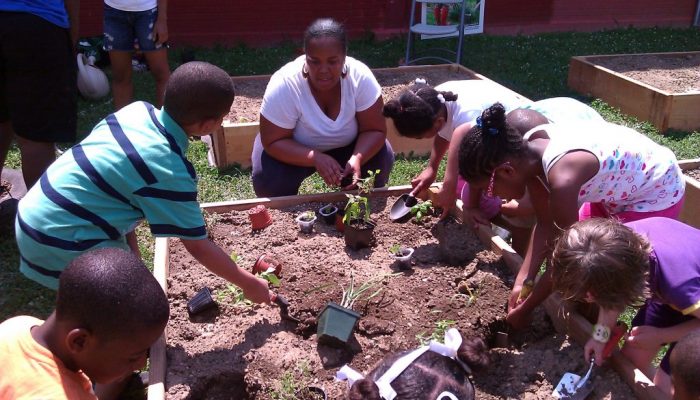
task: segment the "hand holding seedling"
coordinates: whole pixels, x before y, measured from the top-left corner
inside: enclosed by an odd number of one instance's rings
[[[350,184],[342,187],[343,190],[347,190],[352,189],[355,185],[355,183],[360,181],[361,175],[361,162],[357,156],[353,155],[348,161],[345,166],[344,170],[342,174],[343,177],[351,177],[352,179]]]
[[[328,186],[335,187],[340,185],[340,178],[343,174],[343,170],[338,162],[332,157],[321,152],[314,151],[313,158],[314,166],[321,177]]]

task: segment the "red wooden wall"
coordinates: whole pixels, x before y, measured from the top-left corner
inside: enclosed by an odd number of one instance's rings
[[[200,45],[248,43],[252,45],[271,44],[285,39],[300,40],[304,29],[313,19],[328,16],[344,22],[351,36],[357,36],[369,31],[381,38],[405,33],[408,25],[410,0],[325,0],[321,1],[301,0],[296,1],[268,0],[243,1],[235,0],[176,0],[169,2],[169,28],[172,44],[193,44]],[[486,0],[485,21],[484,31],[488,34],[526,34],[555,31],[589,31],[630,26],[691,26],[697,0]],[[103,1],[81,1],[81,36],[101,35]]]

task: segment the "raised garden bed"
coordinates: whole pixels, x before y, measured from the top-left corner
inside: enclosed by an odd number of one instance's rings
[[[572,57],[569,68],[568,86],[584,95],[597,97],[629,114],[650,122],[662,132],[671,129],[691,131],[700,127],[700,52],[675,52],[671,53],[658,53],[588,56]]]
[[[700,229],[700,215],[698,212],[698,207],[700,204],[700,158],[696,159],[684,160],[679,161],[679,164],[684,171],[686,183],[686,190],[683,208],[680,216],[680,220],[699,229]]]
[[[220,168],[234,163],[245,167],[249,166],[254,137],[259,133],[259,113],[262,100],[270,75],[259,76],[244,76],[232,78],[236,87],[236,96],[230,112],[219,130],[212,135],[210,161]],[[392,98],[418,77],[425,78],[428,83],[434,86],[447,81],[477,79],[493,82],[494,90],[512,91],[471,70],[459,65],[414,66],[374,69],[375,76],[382,87],[384,102]],[[428,155],[432,148],[432,140],[409,139],[398,136],[392,122],[387,118],[387,136],[396,154]]]
[[[159,238],[156,248],[156,274],[164,283],[166,275],[172,316],[167,329],[167,375],[165,371],[165,346],[162,342],[152,349],[150,398],[233,398],[270,399],[279,391],[283,380],[325,387],[331,399],[343,398],[345,384],[331,380],[337,369],[346,363],[364,372],[389,352],[415,348],[418,344],[416,336],[431,336],[437,325],[449,320],[465,335],[477,335],[492,343],[495,332],[504,330],[505,304],[512,282],[511,270],[521,260],[489,228],[478,231],[487,248],[471,232],[455,222],[440,223],[433,216],[421,224],[388,222],[388,211],[395,197],[409,188],[403,187],[375,191],[372,200],[373,216],[378,223],[375,233],[376,243],[373,248],[354,251],[346,248],[342,237],[333,226],[317,222],[311,235],[300,233],[294,219],[299,213],[333,201],[342,204],[343,194],[299,196],[261,201],[270,208],[274,223],[262,231],[251,233],[246,210],[261,200],[213,204],[204,208],[223,213],[213,219],[213,239],[226,250],[237,252],[241,266],[249,268],[261,253],[270,253],[284,261],[282,284],[278,291],[290,300],[292,314],[302,320],[299,324],[282,320],[277,307],[236,305],[226,299],[227,287],[223,280],[211,274],[190,257],[178,242]],[[475,382],[480,399],[511,398],[546,398],[565,371],[583,371],[582,348],[556,333],[540,312],[533,330],[524,337],[511,337],[512,341],[527,340],[526,346],[492,350],[493,366],[488,372],[477,376]],[[316,317],[327,301],[340,299],[340,286],[348,282],[351,270],[358,283],[380,274],[399,272],[399,268],[389,252],[390,246],[399,242],[415,248],[413,269],[385,279],[382,293],[368,302],[359,302],[354,309],[363,315],[348,349],[318,344],[316,340]],[[595,379],[597,398],[633,398],[629,389],[611,369],[599,369]],[[191,319],[186,312],[187,299],[203,286],[211,287],[221,303],[218,309]],[[575,315],[567,314],[555,319],[557,324],[572,325],[575,332],[588,328]],[[450,241],[449,252],[444,251],[437,237]],[[558,309],[560,303],[551,297],[547,305]],[[499,252],[487,250],[490,245]]]

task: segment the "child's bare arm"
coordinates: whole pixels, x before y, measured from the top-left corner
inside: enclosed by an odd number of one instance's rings
[[[660,328],[649,326],[640,326],[632,328],[626,343],[633,347],[638,347],[652,349],[659,347],[665,343],[672,343],[676,342],[691,332],[696,330],[700,330],[700,309],[691,314],[696,318],[677,325],[665,328]]]
[[[413,188],[412,192],[414,195],[428,188],[435,180],[441,161],[449,146],[449,142],[440,136],[435,136],[432,149],[427,167],[415,178],[411,182]]]
[[[269,303],[272,299],[274,295],[269,291],[267,281],[257,277],[251,273],[243,269],[238,267],[224,251],[208,239],[192,240],[181,239],[183,244],[190,254],[208,269],[217,275],[238,286],[243,290],[246,297],[250,300],[257,303]]]

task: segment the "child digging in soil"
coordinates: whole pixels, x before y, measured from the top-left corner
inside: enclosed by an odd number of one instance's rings
[[[567,228],[578,220],[595,216],[616,217],[626,222],[656,216],[677,218],[681,208],[685,188],[682,173],[673,152],[632,129],[603,122],[540,125],[523,136],[506,122],[505,108],[497,103],[485,110],[476,125],[462,141],[459,147],[459,173],[472,187],[506,199],[521,199],[527,190],[535,210],[537,221],[509,300],[508,322],[517,329],[527,326],[532,310],[551,293],[551,271],[546,271],[527,297],[527,289],[521,293],[523,287],[530,287],[544,259],[551,254],[551,246],[559,231]]]
[[[623,224],[615,219],[594,218],[578,222],[565,231],[556,244],[552,258],[553,279],[554,289],[562,293],[564,299],[580,300],[597,304],[600,308],[593,334],[584,347],[584,355],[587,360],[593,355],[598,366],[603,362],[602,351],[618,316],[626,307],[643,304],[632,321],[632,327],[622,351],[634,365],[650,377],[659,388],[670,394],[671,389],[669,357],[676,355],[675,342],[692,332],[700,334],[700,231],[670,218],[654,217]],[[667,342],[670,346],[657,371],[650,364],[661,348]]]
[[[458,171],[456,146],[450,146],[452,139],[460,137],[471,128],[476,117],[480,115],[482,110],[497,101],[501,101],[508,110],[524,105],[525,101],[512,92],[505,90],[495,90],[496,86],[490,82],[481,80],[466,80],[446,82],[433,88],[422,79],[418,78],[415,83],[402,92],[398,97],[387,102],[383,109],[384,116],[392,119],[399,134],[406,137],[418,139],[434,138],[433,146],[427,168],[411,181],[413,187],[412,194],[416,194],[429,187],[434,182],[443,156],[448,153],[447,166],[443,183],[438,195],[438,205],[448,205],[453,204],[458,194]],[[494,210],[499,204],[487,201],[481,205],[488,210]],[[443,217],[447,215],[450,207],[444,207]]]
[[[121,247],[140,255],[134,230],[143,219],[148,221],[152,234],[158,237],[178,237],[189,252],[210,271],[241,287],[247,298],[255,302],[270,302],[272,294],[265,281],[238,267],[223,250],[208,239],[204,219],[197,200],[197,187],[195,169],[185,157],[190,137],[209,134],[220,126],[234,99],[234,86],[227,73],[214,65],[202,62],[191,62],[178,67],[167,83],[163,109],[159,110],[144,102],[135,102],[108,116],[95,127],[90,135],[54,162],[19,204],[15,230],[21,258],[20,269],[26,276],[50,288],[56,288],[61,271],[76,256],[87,250],[102,247]]]
[[[687,335],[676,344],[675,350],[670,357],[671,377],[673,388],[673,400],[700,400],[700,366],[700,331],[696,331]]]
[[[365,377],[346,365],[338,371],[337,379],[348,380],[349,387],[348,400],[379,400],[384,399],[407,400],[472,400],[476,397],[474,387],[470,379],[473,370],[482,370],[489,365],[488,349],[485,343],[479,338],[462,339],[458,331],[452,327],[445,335],[445,344],[434,342],[414,350],[387,356]]]
[[[44,321],[28,316],[13,317],[0,324],[0,362],[3,371],[0,375],[0,399],[34,398],[57,399],[97,399],[91,385],[97,384],[97,390],[121,381],[145,365],[148,349],[163,332],[169,316],[169,306],[166,296],[156,280],[137,255],[121,249],[107,248],[87,252],[73,260],[60,276],[55,311]],[[111,398],[100,396],[101,400]]]

